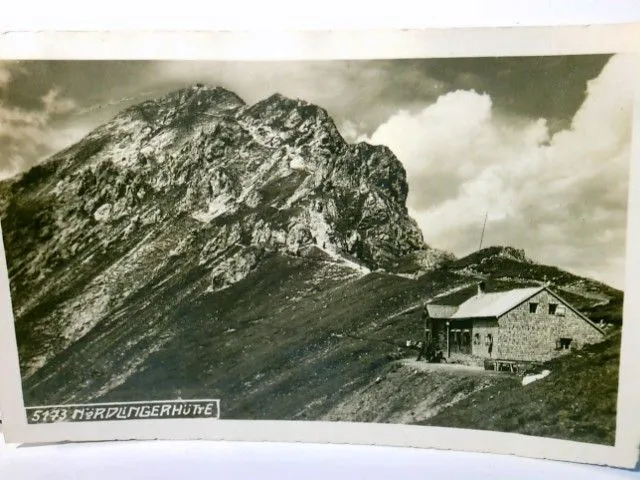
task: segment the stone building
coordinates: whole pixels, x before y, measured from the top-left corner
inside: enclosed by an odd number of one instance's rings
[[[479,358],[520,362],[545,361],[587,344],[597,343],[604,338],[604,332],[564,299],[544,285],[538,287],[514,289],[500,292],[486,292],[482,282],[475,295],[458,305],[446,305],[435,302],[426,305],[425,326],[429,339],[437,350],[442,350],[447,357],[463,354]]]

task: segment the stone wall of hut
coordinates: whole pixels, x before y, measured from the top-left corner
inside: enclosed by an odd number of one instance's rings
[[[602,340],[603,336],[600,331],[569,308],[558,298],[550,292],[544,290],[538,294],[498,319],[499,328],[495,336],[493,357],[501,359],[533,361],[544,361],[580,348],[586,344],[596,343]],[[555,305],[556,313],[550,313],[550,304]],[[530,303],[537,304],[534,314],[531,310]]]
[[[496,346],[498,327],[498,321],[495,319],[476,319],[473,321],[472,334],[472,355],[483,358],[494,358],[496,353]]]

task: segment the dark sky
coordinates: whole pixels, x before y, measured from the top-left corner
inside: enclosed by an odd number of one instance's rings
[[[546,57],[290,62],[247,62],[39,61],[0,63],[0,178],[16,174],[77,140],[126,106],[197,82],[225,86],[252,104],[276,92],[292,97],[300,97],[326,108],[348,141],[363,140],[387,144],[407,168],[410,189],[409,210],[418,221],[429,244],[462,255],[477,248],[482,219],[488,212],[487,244],[507,244],[526,249],[531,257],[621,286],[623,274],[630,116],[630,62],[624,58],[607,56]]]

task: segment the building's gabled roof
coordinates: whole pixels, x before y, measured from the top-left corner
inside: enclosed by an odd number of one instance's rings
[[[499,292],[485,293],[472,297],[461,304],[457,308],[448,306],[446,310],[439,308],[442,306],[436,304],[428,305],[429,314],[435,317],[456,319],[469,318],[476,318],[499,317],[510,310],[543,290],[545,286],[514,289],[507,291]],[[439,314],[447,312],[445,316]]]
[[[429,315],[433,318],[461,319],[482,318],[498,318],[544,290],[548,291],[553,296],[599,332],[604,335],[604,331],[564,299],[544,285],[536,287],[522,288],[499,292],[483,293],[473,296],[457,306],[438,304],[427,304]]]
[[[543,290],[544,286],[539,287],[521,288],[502,292],[488,293],[484,293],[471,298],[460,305],[456,311],[450,318],[496,317],[498,317],[502,315]]]

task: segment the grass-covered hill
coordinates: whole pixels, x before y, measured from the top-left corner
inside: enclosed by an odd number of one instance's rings
[[[419,324],[398,320],[396,314],[425,296],[466,280],[441,272],[414,281],[382,272],[358,277],[349,269],[334,263],[302,257],[273,255],[246,278],[221,291],[192,296],[206,277],[204,270],[171,263],[152,280],[159,286],[148,295],[132,296],[122,309],[98,325],[25,381],[26,403],[134,400],[142,397],[152,399],[203,397],[222,398],[224,418],[318,418],[344,394],[371,380],[408,339],[415,337]],[[173,275],[177,268],[181,276]]]
[[[535,286],[547,281],[550,287],[595,322],[603,321],[619,325],[622,321],[623,292],[597,281],[579,276],[556,267],[539,263],[527,257],[524,251],[509,247],[494,246],[482,249],[467,256],[447,263],[443,268],[473,278],[486,279],[488,291],[497,291],[528,286]],[[438,299],[439,303],[457,304],[475,294],[475,288],[471,286]]]
[[[620,333],[611,336],[602,343],[586,347],[582,350],[546,363],[543,367],[552,371],[549,376],[526,386],[516,383],[503,383],[476,392],[452,406],[444,409],[422,423],[428,425],[490,430],[574,440],[584,442],[613,445],[615,440],[620,344]]]
[[[492,386],[509,397],[508,384],[520,393],[519,382],[501,377],[463,379],[445,374],[414,374],[410,368],[395,366],[397,358],[415,358],[416,351],[406,348],[406,340],[421,338],[421,322],[416,312],[426,300],[453,290],[449,297],[475,290],[475,279],[455,270],[439,269],[414,280],[378,271],[362,276],[322,255],[292,256],[273,254],[247,277],[224,290],[195,295],[206,280],[206,271],[177,257],[148,280],[158,286],[151,295],[133,295],[121,310],[101,323],[25,381],[25,392],[28,403],[137,400],[141,397],[152,399],[203,397],[221,398],[223,418],[316,419],[364,420],[371,418],[366,399],[381,397],[373,406],[395,395],[387,410],[376,407],[376,421],[422,421],[454,400],[449,410],[454,417],[458,401],[477,390]],[[556,362],[575,362],[564,370],[552,365],[553,378],[559,378],[563,396],[572,396],[586,408],[593,391],[571,388],[575,376],[593,377],[592,363],[607,364],[586,354],[585,359],[563,359]],[[608,351],[609,370],[603,371],[601,389],[616,385],[617,352],[614,345]],[[556,433],[578,439],[581,427],[574,414]],[[527,393],[513,394],[512,408],[527,409]],[[512,282],[488,279],[489,288],[507,288]],[[480,397],[487,410],[495,407],[486,397]],[[422,401],[421,415],[410,416]],[[603,430],[612,419],[603,417]]]

